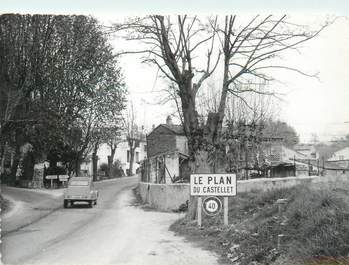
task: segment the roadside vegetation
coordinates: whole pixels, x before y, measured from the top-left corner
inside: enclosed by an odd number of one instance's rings
[[[258,264],[349,264],[349,183],[337,183],[332,185],[322,186],[315,184],[265,192],[255,192],[243,193],[229,200],[229,220],[230,224],[227,229],[222,226],[223,216],[204,217],[202,228],[197,227],[196,222],[185,218],[178,221],[172,225],[171,229],[187,237],[188,239],[203,243],[206,247],[213,249],[220,254],[224,262],[243,265]],[[287,199],[287,203],[279,213],[276,201],[281,198]],[[278,248],[278,237],[280,234],[284,235]]]
[[[1,210],[1,214],[3,214],[7,212],[9,210],[10,206],[10,201],[2,197],[1,193],[0,196],[0,200]]]

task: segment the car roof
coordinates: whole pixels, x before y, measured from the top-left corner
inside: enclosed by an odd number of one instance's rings
[[[75,180],[82,181],[89,181],[92,179],[89,177],[73,177],[72,176],[71,181]]]

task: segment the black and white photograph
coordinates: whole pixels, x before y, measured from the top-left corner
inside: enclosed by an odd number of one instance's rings
[[[1,219],[0,264],[7,265],[349,265],[349,1],[259,1],[205,0],[199,1],[43,0],[0,0],[0,185]]]

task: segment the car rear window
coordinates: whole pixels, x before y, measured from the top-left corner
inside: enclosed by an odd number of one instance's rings
[[[87,181],[79,180],[75,180],[70,182],[70,186],[88,186],[89,182]]]

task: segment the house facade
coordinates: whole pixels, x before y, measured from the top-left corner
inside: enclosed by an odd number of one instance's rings
[[[267,164],[268,164],[268,177],[284,177],[302,175],[308,175],[309,173],[310,165],[305,162],[308,157],[306,155],[282,145],[276,144],[264,150]]]
[[[116,149],[114,157],[113,162],[119,160],[121,164],[121,166],[125,173],[127,172],[125,171],[129,168],[130,162],[130,150],[128,142],[126,140],[119,143]],[[146,151],[147,145],[146,147],[146,142],[145,140],[141,140],[138,146],[136,147],[134,157],[134,164],[133,168],[135,172],[139,167],[141,162],[141,161],[145,159],[147,156]],[[108,156],[110,156],[111,150],[109,145],[104,143],[99,148],[98,153],[97,151],[98,161],[98,169],[102,163],[108,164]]]
[[[349,160],[349,147],[345,147],[347,148],[344,148],[335,152],[328,160],[329,161],[336,161]]]
[[[142,180],[147,182],[158,183],[173,183],[179,176],[183,175],[183,170],[188,157],[188,142],[181,125],[173,125],[171,117],[167,117],[166,124],[161,124],[155,128],[146,136],[147,150],[147,160],[145,160],[143,165]]]
[[[118,144],[115,153],[114,157],[113,162],[119,161],[122,169],[126,175],[130,165],[130,148],[125,135],[123,138]],[[133,172],[136,172],[140,166],[142,161],[147,158],[147,144],[145,139],[144,134],[141,134],[139,138],[139,142],[135,150],[133,168]],[[102,164],[108,164],[108,158],[111,154],[111,147],[106,143],[102,143],[97,152],[98,161],[97,162],[97,167],[99,170]],[[85,171],[90,175],[92,175],[92,155],[90,154],[85,161],[81,164],[81,170]]]
[[[336,166],[340,168],[340,169],[344,169],[348,170],[349,168],[349,147],[347,147],[337,151],[329,158],[327,162],[333,166]]]

